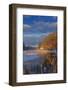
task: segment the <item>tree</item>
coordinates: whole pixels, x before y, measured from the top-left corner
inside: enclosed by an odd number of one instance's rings
[[[55,32],[48,35],[48,36],[44,38],[42,42],[39,44],[39,48],[42,48],[46,50],[50,50],[57,49],[57,33]],[[50,65],[49,70],[49,72],[57,72],[57,57],[56,53],[48,52],[46,54],[45,52],[43,56],[44,60],[43,65],[46,66]]]
[[[44,47],[42,48],[47,49],[56,49],[57,47],[57,33],[55,32],[48,35],[48,36],[43,39],[43,40],[39,45],[40,48]]]

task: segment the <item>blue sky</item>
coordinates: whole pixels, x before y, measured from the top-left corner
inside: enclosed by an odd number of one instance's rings
[[[49,22],[56,22],[57,21],[57,17],[53,16],[33,16],[29,15],[31,16],[26,15],[22,16],[25,18],[23,18],[24,20],[24,24],[33,24],[35,20],[36,21]]]
[[[43,33],[52,32],[57,30],[57,17],[55,16],[34,16],[24,15],[23,18],[24,29],[24,33],[30,34],[29,33],[31,34],[34,33],[40,34],[38,33]]]
[[[55,16],[38,16],[34,15],[36,16],[32,15],[34,16],[28,15],[24,15],[23,18],[23,26],[24,36],[24,40],[25,44],[28,44],[29,45],[33,43],[34,45],[34,43],[38,43],[39,40],[41,40],[41,38],[44,39],[42,38],[52,32],[56,32],[57,30],[57,17]],[[36,39],[37,39],[37,40],[36,41]]]

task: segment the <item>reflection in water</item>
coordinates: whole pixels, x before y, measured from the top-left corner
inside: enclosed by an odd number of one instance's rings
[[[57,71],[57,65],[56,58],[57,60],[56,50],[45,50],[41,49],[43,50],[25,50],[24,53],[24,58],[23,56],[24,60],[23,58],[24,62],[23,60],[23,66],[24,74],[35,74],[48,73],[56,73]]]

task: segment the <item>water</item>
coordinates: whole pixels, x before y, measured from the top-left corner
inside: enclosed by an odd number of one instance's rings
[[[27,51],[28,50],[24,51],[24,53],[23,60],[26,61],[34,60],[38,58],[40,58],[40,56],[38,56],[38,54],[34,51],[36,50],[29,50]]]
[[[35,51],[37,50],[26,50],[25,52],[24,50],[23,59],[24,61],[28,61],[32,60],[39,59],[41,58],[42,60],[42,57],[38,55],[39,54]],[[51,52],[57,53],[57,51],[55,50],[48,50],[48,52],[50,52],[53,53]]]
[[[40,57],[42,56],[37,54],[39,53],[36,52],[36,50],[26,50],[24,51],[23,62],[23,66],[24,72],[22,73],[27,74],[36,74],[47,73],[51,73],[52,72],[53,74],[53,67],[51,65],[47,65],[49,64],[43,66],[44,59],[45,60],[47,60],[45,56],[45,58]],[[49,52],[56,52],[56,50],[52,50]]]
[[[42,59],[36,52],[35,50],[27,50],[29,51],[24,51],[24,55],[23,60],[24,58],[23,63],[24,61],[24,67],[23,67],[25,71],[24,74],[36,74],[41,73],[41,66],[40,66]]]
[[[40,57],[36,55],[24,55],[23,60],[26,61],[34,60],[35,59]]]

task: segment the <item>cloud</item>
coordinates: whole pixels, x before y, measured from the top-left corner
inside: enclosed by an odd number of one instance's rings
[[[42,22],[38,21],[40,22],[34,22],[34,26],[40,27],[39,26],[43,28],[46,27],[56,27],[57,26],[57,22]]]
[[[23,26],[25,31],[25,29],[30,29],[31,27],[31,25],[25,24]]]
[[[35,33],[35,34],[38,33],[44,33],[53,32],[57,30],[57,22],[50,22],[38,21],[39,22],[35,21],[34,22],[34,23],[30,25],[28,24],[24,24],[24,32],[28,34],[28,33],[32,33],[30,34]]]
[[[45,33],[41,34],[24,34],[24,37],[39,37],[46,36],[50,33]]]
[[[42,22],[38,21],[40,22],[34,22],[33,27],[35,29],[42,32],[48,32],[46,31],[56,30],[57,24],[57,22]]]
[[[51,22],[53,23],[49,23],[49,27],[57,27],[57,23],[55,22]]]

